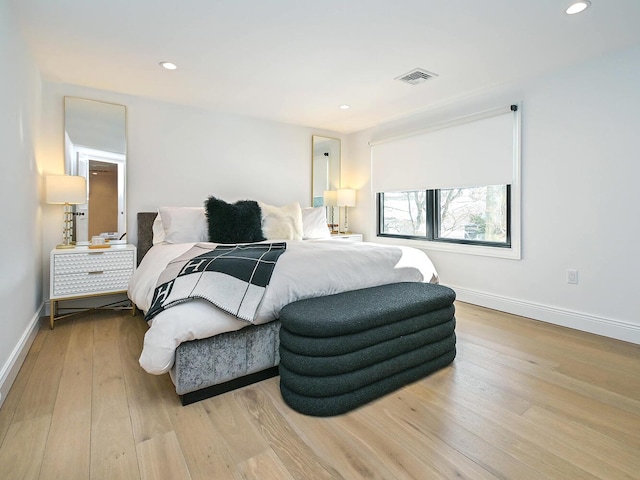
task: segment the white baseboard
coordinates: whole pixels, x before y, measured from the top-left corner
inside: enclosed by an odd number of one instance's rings
[[[1,407],[21,367],[32,344],[36,336],[38,329],[40,317],[43,316],[44,302],[38,309],[38,310],[31,320],[7,361],[0,371],[0,407]]]
[[[640,344],[640,325],[606,318],[549,306],[528,302],[476,291],[449,285],[457,293],[457,300],[546,322],[574,329],[633,343]]]

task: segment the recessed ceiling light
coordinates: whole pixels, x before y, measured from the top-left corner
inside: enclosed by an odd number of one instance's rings
[[[177,65],[174,64],[174,63],[163,61],[164,62],[160,62],[160,66],[168,70],[173,70],[177,69]]]
[[[583,12],[585,10],[589,7],[590,7],[591,3],[589,0],[580,0],[582,1],[577,1],[573,3],[566,9],[566,13],[570,15],[572,15]]]
[[[343,110],[346,110],[350,108],[350,105],[344,104],[342,106],[341,104],[339,108]]]

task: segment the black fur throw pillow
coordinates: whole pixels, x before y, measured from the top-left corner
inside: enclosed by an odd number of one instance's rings
[[[248,200],[239,201],[234,204],[230,204],[224,201],[211,196],[205,202],[205,207],[208,225],[209,242],[230,244],[241,243],[251,243],[265,240],[261,227],[261,210],[257,202]]]

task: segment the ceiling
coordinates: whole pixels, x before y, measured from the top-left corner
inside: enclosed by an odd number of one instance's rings
[[[592,0],[592,8],[571,17],[563,12],[571,0],[83,0],[0,0],[8,1],[45,80],[73,84],[247,116],[348,133],[437,106],[497,85],[513,82],[640,43],[640,0]],[[414,87],[393,79],[418,67],[439,75]],[[172,61],[179,66],[174,72],[161,69],[159,61]],[[341,104],[350,104],[350,110],[340,110]]]

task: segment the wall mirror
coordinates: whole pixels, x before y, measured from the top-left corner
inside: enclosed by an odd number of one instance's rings
[[[324,191],[331,190],[338,190],[340,186],[341,152],[341,143],[340,139],[314,135],[312,138],[312,205],[316,207],[325,205],[324,200]]]
[[[126,208],[125,187],[127,138],[126,137],[126,106],[72,97],[64,97],[65,174],[78,175],[87,178],[87,204],[75,206],[75,241],[79,243],[88,241],[92,236],[101,235],[113,240],[123,239],[126,232]]]

